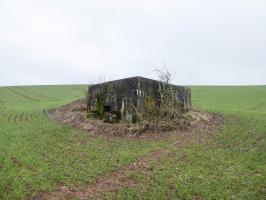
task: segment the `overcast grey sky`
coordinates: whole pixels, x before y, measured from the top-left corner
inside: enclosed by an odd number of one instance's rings
[[[0,85],[86,83],[102,74],[108,79],[114,79],[138,75],[151,78],[157,78],[154,69],[166,63],[169,69],[175,73],[173,83],[186,85],[191,84],[266,84],[266,0],[134,0],[130,1],[122,0],[70,0],[0,0]]]

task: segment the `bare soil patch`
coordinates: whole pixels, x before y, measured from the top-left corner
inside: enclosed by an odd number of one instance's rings
[[[107,176],[103,176],[98,179],[96,183],[89,184],[85,186],[82,190],[71,188],[65,186],[61,186],[56,190],[50,193],[43,193],[33,199],[38,200],[58,200],[58,199],[62,200],[75,199],[89,199],[93,198],[98,199],[103,199],[107,192],[115,192],[117,193],[120,188],[125,187],[132,187],[137,184],[133,179],[128,178],[127,174],[131,172],[136,172],[141,173],[145,176],[149,176],[152,172],[153,168],[149,165],[152,161],[159,162],[160,158],[168,155],[168,151],[159,150],[154,152],[153,152],[147,156],[141,158],[135,162],[124,168],[118,170]]]

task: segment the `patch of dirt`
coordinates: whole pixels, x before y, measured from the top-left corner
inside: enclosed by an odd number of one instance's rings
[[[141,125],[134,124],[130,126],[126,124],[122,123],[106,123],[101,120],[97,119],[88,118],[86,110],[87,108],[86,99],[81,99],[56,109],[52,109],[48,111],[49,117],[58,122],[80,129],[89,133],[92,135],[117,136],[119,137],[135,139],[141,139],[156,140],[166,136],[165,132],[176,130],[188,130],[196,128],[202,128],[204,129],[209,126],[216,126],[217,124],[222,122],[222,117],[218,114],[214,113],[210,113],[198,111],[193,111],[189,112],[182,116],[182,118],[177,120],[179,124],[182,124],[181,126],[175,126],[164,121],[161,121],[159,126],[156,124],[149,123],[139,126]],[[181,123],[179,121],[181,120]]]
[[[118,192],[119,189],[123,187],[132,187],[137,184],[137,183],[126,175],[131,172],[136,172],[141,173],[145,176],[146,174],[147,176],[151,173],[153,169],[150,165],[151,162],[159,162],[159,159],[168,155],[169,152],[161,150],[153,152],[147,156],[141,158],[135,162],[124,168],[118,170],[107,176],[103,176],[98,179],[96,183],[89,184],[85,186],[82,190],[77,190],[63,186],[61,186],[56,190],[50,193],[44,193],[32,199],[37,200],[65,200],[78,198],[79,199],[92,199],[90,198],[102,199],[107,192]]]
[[[177,132],[178,136],[178,140],[175,141],[176,146],[179,147],[186,145],[193,144],[205,144],[203,145],[208,146],[212,145],[208,142],[214,137],[215,137],[221,124],[225,123],[224,122],[224,119],[222,115],[218,113],[205,113],[202,116],[202,112],[194,112],[194,111],[192,112],[186,116],[185,114],[185,116],[190,118],[192,118],[188,120],[192,125],[184,131],[179,131]]]

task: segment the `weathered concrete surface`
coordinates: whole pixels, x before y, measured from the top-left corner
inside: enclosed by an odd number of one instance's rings
[[[161,103],[161,99],[160,86],[161,82],[141,77],[131,77],[133,78],[128,78],[89,86],[88,90],[87,103],[87,109],[89,115],[96,115],[102,118],[108,117],[126,122],[133,123],[137,121],[136,109],[151,112],[158,110]],[[174,96],[176,104],[175,105],[179,112],[185,112],[191,109],[191,93],[190,88],[183,87],[174,85],[169,85],[174,92]]]

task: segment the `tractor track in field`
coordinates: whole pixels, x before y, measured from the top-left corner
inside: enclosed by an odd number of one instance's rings
[[[6,119],[8,114],[7,113],[5,110],[1,110],[0,113],[2,117],[2,119]]]
[[[30,96],[28,96],[20,92],[19,92],[16,90],[12,88],[8,87],[9,90],[14,93],[28,100],[32,101],[39,102],[40,100]]]
[[[72,189],[65,186],[60,186],[57,190],[47,194],[40,194],[31,200],[55,200],[59,199],[64,200],[68,200],[77,198],[78,199],[92,199],[90,198],[104,199],[104,195],[107,192],[113,192],[117,193],[120,188],[125,187],[134,187],[137,183],[133,180],[126,176],[129,173],[136,172],[141,173],[145,176],[149,176],[152,172],[153,168],[150,166],[151,162],[155,162],[160,163],[160,158],[165,157],[170,153],[164,150],[157,150],[152,152],[148,155],[142,157],[136,161],[125,167],[114,172],[109,175],[100,177],[95,183],[89,184],[85,186],[82,190]]]
[[[19,121],[19,117],[17,113],[9,113],[7,117],[7,121],[10,122],[15,122]]]
[[[2,114],[5,109],[5,102],[4,101],[0,99],[0,114],[1,112]]]
[[[24,113],[23,111],[20,115],[19,119],[21,120],[19,121],[23,121],[23,117]]]
[[[44,95],[40,94],[35,92],[36,95],[37,93],[37,95],[48,99],[53,100],[59,101],[59,99],[57,98]]]
[[[12,114],[8,114],[7,121],[10,122],[12,118]]]
[[[35,113],[28,112],[26,115],[25,120],[25,121],[30,122],[31,122],[35,119],[37,118],[35,114]]]
[[[3,111],[1,110],[5,109],[5,105],[3,101],[0,103],[0,109],[1,107],[0,111]]]
[[[17,115],[13,115],[13,122],[17,122]]]
[[[38,114],[29,112],[21,112],[19,113],[9,113],[5,115],[7,116],[3,117],[9,122],[30,122],[35,121],[33,120],[39,118]],[[40,115],[43,115],[47,117],[47,111],[43,110],[44,111],[40,112]],[[1,110],[0,113],[2,113]]]
[[[46,116],[48,116],[47,110],[42,110],[43,114]]]
[[[30,121],[29,116],[29,112],[26,112],[25,119],[25,121],[28,121],[26,122]]]
[[[30,116],[30,121],[32,121],[33,120],[35,115],[32,113],[28,116]]]
[[[54,100],[58,101],[59,99],[45,95],[41,94],[37,92],[30,92],[33,94],[47,99]],[[14,87],[21,90],[25,92],[26,92],[28,91],[24,88],[18,87]]]

